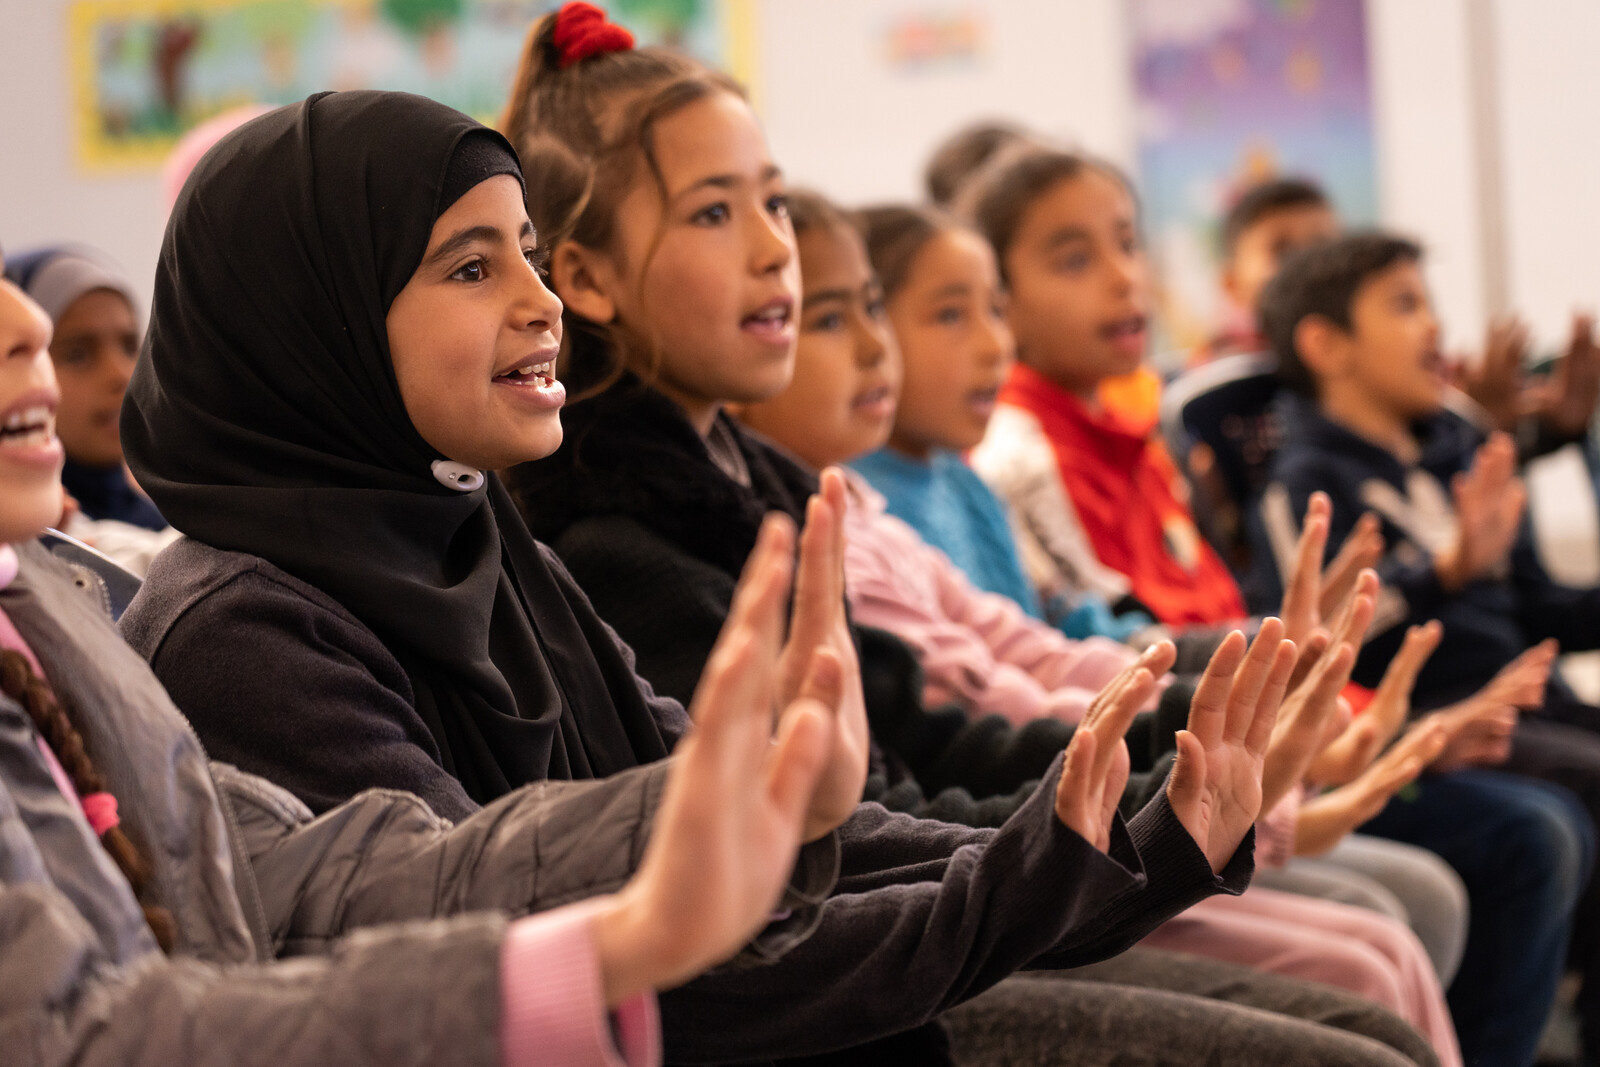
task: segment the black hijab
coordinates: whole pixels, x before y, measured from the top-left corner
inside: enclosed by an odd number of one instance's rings
[[[384,641],[410,678],[415,706],[437,744],[439,761],[481,803],[530,780],[603,776],[666,755],[668,744],[620,651],[575,587],[533,540],[493,474],[470,493],[444,486],[431,470],[442,457],[415,429],[400,398],[387,344],[385,315],[423,257],[435,219],[461,194],[461,159],[508,159],[498,172],[519,174],[509,143],[466,116],[425,98],[400,93],[349,92],[318,95],[255,119],[221,141],[198,165],[175,205],[159,258],[147,346],[128,390],[121,423],[125,452],[136,477],[174,527],[208,545],[257,555],[336,598]]]

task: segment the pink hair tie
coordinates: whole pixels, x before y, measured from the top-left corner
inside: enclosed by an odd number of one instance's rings
[[[97,837],[102,836],[110,830],[120,825],[117,800],[113,795],[107,792],[99,792],[82,796],[81,807],[90,825]]]

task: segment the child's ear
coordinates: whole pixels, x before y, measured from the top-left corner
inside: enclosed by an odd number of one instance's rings
[[[567,308],[591,322],[605,325],[616,318],[616,303],[611,295],[617,276],[609,258],[574,241],[566,240],[555,245],[549,267],[552,287]]]
[[[1338,373],[1348,338],[1347,333],[1325,316],[1313,314],[1305,316],[1295,327],[1293,340],[1296,353],[1309,371],[1318,379]]]

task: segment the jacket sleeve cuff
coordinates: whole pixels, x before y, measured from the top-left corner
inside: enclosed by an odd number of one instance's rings
[[[1128,832],[1142,859],[1148,880],[1143,906],[1153,911],[1170,911],[1174,914],[1206,897],[1221,892],[1236,896],[1247,887],[1254,869],[1255,830],[1253,826],[1246,834],[1221,873],[1213,872],[1204,853],[1178,819],[1164,789],[1128,823]]]
[[[504,1067],[544,1067],[555,1063],[567,1067],[651,1067],[661,1061],[660,1029],[654,992],[631,997],[613,1013],[606,1012],[595,945],[590,928],[594,905],[572,905],[511,923],[501,950],[501,1061]]]
[[[718,969],[741,969],[767,965],[777,960],[809,937],[821,922],[823,904],[832,893],[841,869],[841,848],[839,835],[836,831],[800,848],[790,880],[769,924],[731,960]]]

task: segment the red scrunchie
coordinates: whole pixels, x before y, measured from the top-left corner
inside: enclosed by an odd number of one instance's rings
[[[559,53],[559,67],[565,69],[594,55],[633,49],[635,42],[633,35],[623,27],[606,21],[605,12],[595,5],[577,0],[562,5],[557,15],[552,40]]]

